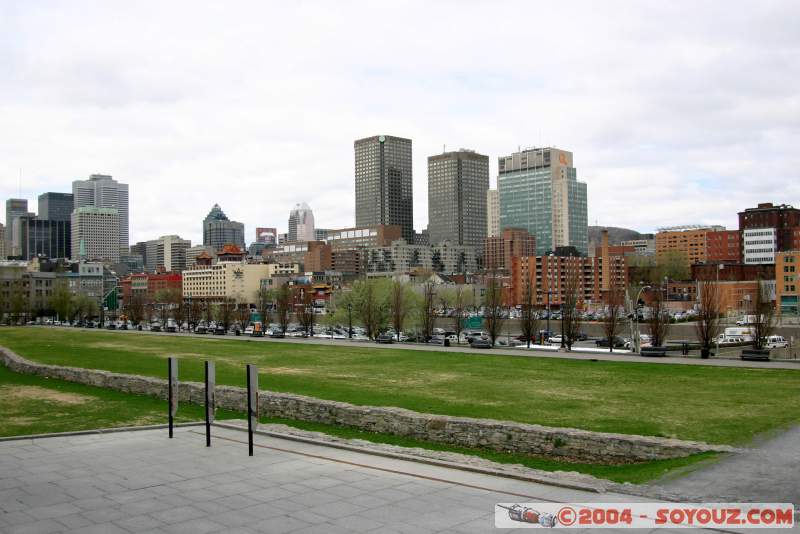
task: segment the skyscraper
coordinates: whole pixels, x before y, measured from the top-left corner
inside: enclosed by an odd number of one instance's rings
[[[500,211],[498,189],[489,189],[487,192],[487,237],[496,237],[500,235]]]
[[[588,241],[587,190],[585,182],[578,182],[571,152],[548,147],[523,150],[499,159],[498,189],[500,208],[500,230],[507,228],[524,228],[536,237],[537,255],[543,255],[559,247],[573,246],[583,255],[587,255]]]
[[[436,245],[448,240],[455,245],[469,246],[481,251],[487,231],[487,217],[486,192],[489,187],[489,157],[470,150],[462,149],[428,157],[428,226],[430,243]]]
[[[151,272],[155,272],[162,268],[166,271],[183,271],[187,266],[187,251],[191,246],[191,241],[183,239],[176,235],[166,235],[154,240],[147,241],[144,265],[145,270]]]
[[[71,223],[67,220],[50,220],[42,219],[31,214],[27,214],[15,218],[13,226],[14,235],[13,240],[16,250],[15,255],[19,256],[24,260],[29,260],[38,256],[55,259],[71,257]]]
[[[412,140],[403,138],[379,135],[354,141],[355,162],[356,227],[363,227],[381,225],[401,225],[403,238],[408,242],[413,242],[412,153]]]
[[[129,185],[118,182],[108,175],[92,174],[88,180],[77,180],[73,182],[72,187],[74,202],[74,208],[89,207],[116,209],[119,215],[119,249],[127,253],[129,245]]]
[[[38,196],[38,218],[42,220],[61,221],[70,221],[72,212],[74,208],[74,195],[70,193],[46,192]]]
[[[203,221],[203,244],[212,247],[217,251],[221,251],[225,244],[235,244],[241,249],[245,249],[244,224],[240,222],[232,221],[227,217],[218,204],[214,204],[211,210]]]
[[[75,208],[71,216],[71,253],[74,260],[82,259],[104,261],[111,263],[118,263],[120,258],[119,237],[119,211],[112,208],[100,208],[88,206]]]
[[[6,200],[6,222],[5,229],[6,253],[10,255],[18,255],[19,252],[14,245],[13,239],[14,231],[14,220],[19,217],[25,215],[29,215],[33,216],[34,214],[28,212],[28,203],[27,199],[12,199],[14,198]]]
[[[288,223],[288,237],[290,242],[315,241],[314,220],[313,212],[307,203],[296,204],[290,212]]]

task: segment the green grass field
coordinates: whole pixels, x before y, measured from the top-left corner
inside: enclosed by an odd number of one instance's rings
[[[363,347],[335,346],[154,335],[134,333],[24,327],[0,329],[0,344],[38,362],[165,377],[167,355],[180,357],[180,377],[184,380],[202,381],[204,359],[211,358],[217,362],[217,383],[244,386],[244,363],[259,365],[261,388],[365,405],[397,406],[422,412],[499,419],[612,432],[674,437],[718,443],[743,444],[757,434],[793,424],[800,420],[800,371],[725,368],[717,367],[581,361],[561,359],[466,354]]]
[[[14,373],[0,364],[0,437],[130,426],[140,426],[167,423],[167,403],[154,398],[121,393],[105,389],[35,376]],[[204,419],[203,406],[181,404],[175,422],[199,421]],[[222,419],[241,416],[232,412],[220,410],[217,416]]]
[[[123,393],[59,380],[14,373],[0,365],[0,437],[156,424],[164,424],[166,420],[166,402],[148,397]],[[274,418],[262,418],[262,423],[280,423],[306,430],[321,432],[349,439],[360,439],[374,442],[475,455],[500,463],[512,463],[549,471],[576,471],[619,482],[642,483],[657,478],[674,469],[692,466],[715,456],[706,454],[681,459],[622,465],[601,465],[566,463],[541,458],[442,445],[386,434],[375,433],[323,424]],[[176,422],[203,420],[203,406],[180,404]],[[244,414],[218,409],[217,420],[244,418]]]

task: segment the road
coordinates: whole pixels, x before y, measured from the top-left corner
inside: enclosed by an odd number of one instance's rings
[[[388,349],[398,349],[437,352],[450,352],[470,354],[555,358],[590,361],[611,361],[660,364],[701,365],[719,367],[729,367],[800,370],[800,360],[775,360],[764,362],[754,361],[750,362],[732,358],[713,358],[704,360],[696,357],[645,357],[632,354],[626,351],[611,353],[591,347],[591,343],[575,348],[583,352],[560,352],[557,347],[532,349],[516,348],[473,349],[467,346],[447,347],[432,345],[410,343],[396,344],[380,344],[362,341],[334,340],[323,338],[298,338],[276,339],[267,337],[225,336],[225,339],[248,342],[303,344],[369,347],[379,350]],[[184,333],[178,334],[160,332],[119,331],[107,331],[121,335],[140,335],[173,336],[220,339],[219,337],[208,334],[204,335]],[[64,327],[34,326],[29,328],[72,328]]]

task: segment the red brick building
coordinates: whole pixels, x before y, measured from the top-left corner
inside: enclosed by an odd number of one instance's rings
[[[175,289],[182,292],[182,275],[178,272],[169,272],[167,273],[144,273],[132,274],[122,280],[121,283],[124,301],[129,302],[134,295],[139,295],[145,298],[145,303],[149,303],[153,302],[158,291]]]
[[[755,208],[750,208],[738,213],[739,223],[739,230],[763,228],[774,228],[776,232],[776,251],[783,251],[795,249],[795,240],[800,237],[800,210],[788,205],[775,206],[771,203],[761,203]]]
[[[706,262],[732,262],[737,263],[742,261],[742,252],[741,233],[737,230],[725,230],[721,231],[711,231],[706,234]]]
[[[536,256],[536,241],[534,236],[524,229],[507,228],[502,231],[501,235],[493,237],[488,237],[484,242],[484,268],[487,270],[496,270],[509,271],[511,268],[512,257],[519,257]]]

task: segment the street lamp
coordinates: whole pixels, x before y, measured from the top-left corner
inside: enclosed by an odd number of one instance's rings
[[[633,314],[634,316],[633,321],[635,324],[635,330],[633,333],[633,338],[632,340],[634,348],[634,353],[639,353],[641,349],[640,344],[639,322],[638,319],[638,303],[642,293],[646,289],[652,289],[652,286],[646,285],[640,288],[635,299],[633,303]]]
[[[348,338],[352,340],[352,303],[347,303],[348,313],[349,326],[348,330]]]

